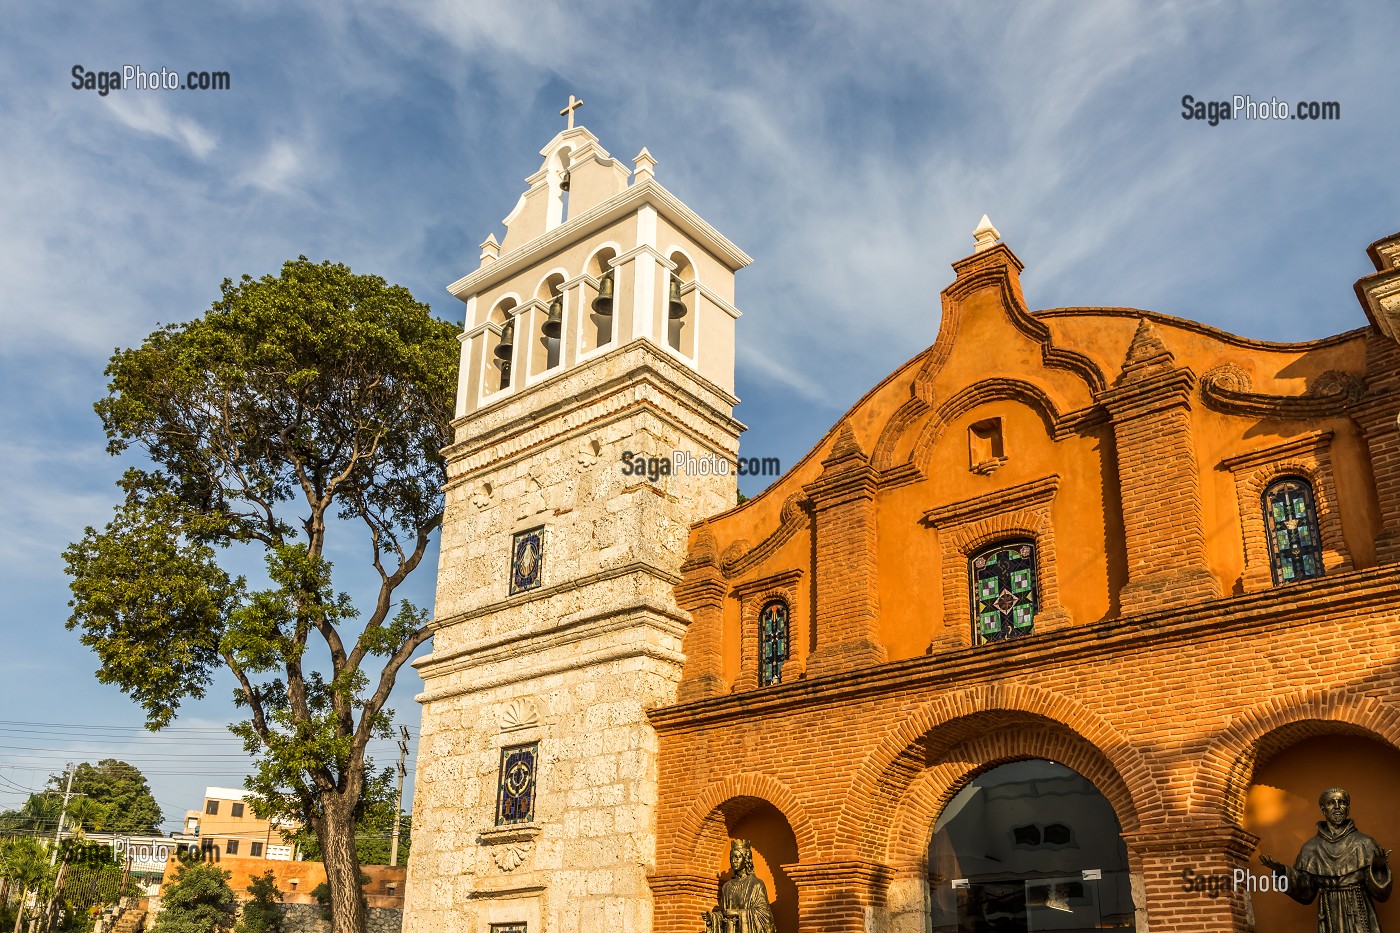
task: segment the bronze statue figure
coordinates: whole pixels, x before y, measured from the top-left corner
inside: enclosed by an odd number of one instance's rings
[[[1266,855],[1261,857],[1262,863],[1287,879],[1287,894],[1301,904],[1309,904],[1316,898],[1318,902],[1317,933],[1381,933],[1373,902],[1387,900],[1392,888],[1392,877],[1388,862],[1388,852],[1373,839],[1358,830],[1349,815],[1350,796],[1344,789],[1333,787],[1322,792],[1319,804],[1325,819],[1318,822],[1318,834],[1303,844],[1292,869]]]
[[[732,840],[730,848],[730,865],[734,876],[721,887],[719,906],[702,915],[705,921],[705,933],[776,933],[765,884],[754,872],[752,853],[749,840]]]

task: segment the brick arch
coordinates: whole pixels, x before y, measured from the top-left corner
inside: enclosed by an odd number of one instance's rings
[[[665,859],[672,864],[692,865],[702,861],[702,853],[706,846],[720,846],[728,839],[726,818],[741,818],[762,802],[775,807],[787,822],[796,839],[800,862],[811,858],[817,844],[817,832],[803,805],[786,785],[766,774],[746,772],[724,778],[708,785],[686,812],[663,850]]]
[[[908,787],[895,809],[882,861],[896,872],[926,873],[929,842],[936,820],[953,797],[976,777],[1003,764],[1030,759],[1045,759],[1067,766],[1091,782],[1108,800],[1116,813],[1122,832],[1133,832],[1140,824],[1131,792],[1107,757],[1079,735],[1065,728],[1044,730],[1012,729],[995,734],[980,733],[946,751],[942,760],[922,771]]]
[[[833,833],[834,846],[875,858],[885,851],[884,839],[891,826],[897,805],[929,761],[937,761],[947,750],[982,733],[991,733],[1004,726],[1038,721],[1074,734],[1099,752],[1124,784],[1128,798],[1118,812],[1125,826],[1162,820],[1167,813],[1159,782],[1147,760],[1119,730],[1072,698],[1030,685],[997,682],[946,694],[920,707],[887,734],[886,738],[872,751],[853,780]]]
[[[1041,419],[1048,435],[1053,437],[1061,416],[1052,398],[1043,388],[1025,380],[1003,377],[994,377],[981,381],[958,392],[939,405],[921,429],[912,446],[908,461],[925,473],[934,448],[950,424],[959,417],[986,403],[1002,400],[1017,401],[1034,411]]]
[[[1341,693],[1300,693],[1271,700],[1232,720],[1232,724],[1213,739],[1202,757],[1188,803],[1188,812],[1194,817],[1214,818],[1235,825],[1242,825],[1245,798],[1257,766],[1300,740],[1320,735],[1349,735],[1370,738],[1400,749],[1400,708],[1360,693],[1350,691]]]

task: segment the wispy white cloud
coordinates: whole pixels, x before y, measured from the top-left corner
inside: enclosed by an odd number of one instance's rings
[[[217,146],[215,135],[190,117],[174,114],[164,101],[173,91],[128,91],[110,95],[106,112],[123,125],[135,131],[169,140],[183,146],[189,154],[200,160],[207,159]]]

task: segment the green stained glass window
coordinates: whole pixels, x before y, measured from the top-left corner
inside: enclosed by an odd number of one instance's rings
[[[773,600],[765,605],[760,615],[760,687],[781,682],[782,667],[789,655],[789,615],[787,603],[782,600]]]
[[[1263,493],[1262,502],[1270,550],[1271,571],[1275,586],[1318,577],[1323,574],[1320,537],[1318,533],[1316,512],[1312,488],[1306,480],[1298,477],[1285,477],[1269,485]]]
[[[1035,544],[1029,541],[1015,541],[998,544],[975,555],[970,562],[970,571],[974,619],[976,623],[976,640],[980,644],[1032,634],[1034,618],[1038,603],[1036,576]]]

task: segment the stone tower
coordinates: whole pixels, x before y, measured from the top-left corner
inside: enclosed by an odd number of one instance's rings
[[[646,710],[675,701],[687,617],[674,598],[690,524],[734,504],[737,484],[731,469],[742,425],[733,418],[734,273],[751,260],[654,179],[655,161],[644,148],[630,173],[585,128],[569,126],[540,151],[545,160],[507,219],[505,240],[486,239],[477,269],[448,287],[466,306],[453,443],[450,447],[432,654],[416,663],[424,681],[405,933],[648,933],[653,923],[648,877],[656,851],[657,743]],[[665,473],[679,451],[693,469]]]

